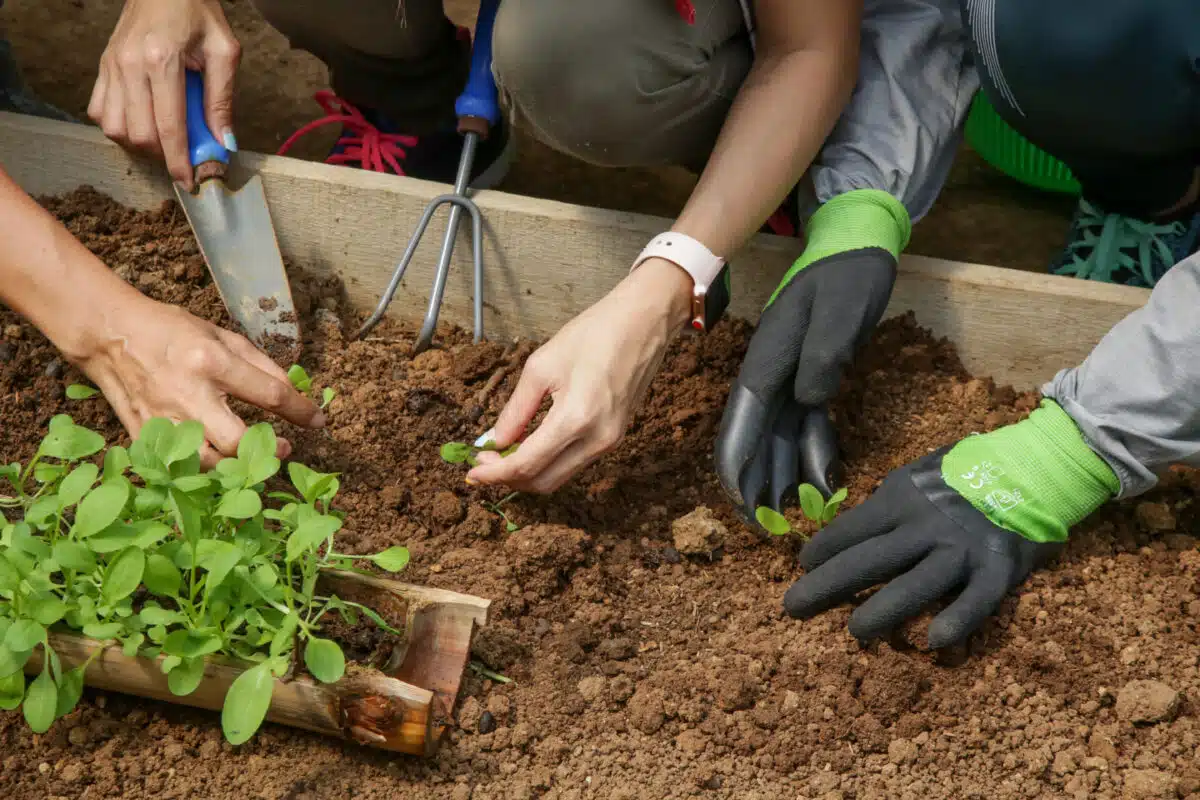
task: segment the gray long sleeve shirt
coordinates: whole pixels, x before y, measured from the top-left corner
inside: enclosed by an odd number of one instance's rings
[[[1120,498],[1143,494],[1157,483],[1157,473],[1174,463],[1200,467],[1200,252],[1175,265],[1158,283],[1146,305],[1117,323],[1079,366],[1060,371],[1043,389],[1043,395],[1058,402],[1076,422],[1089,445],[1110,465],[1121,483]]]

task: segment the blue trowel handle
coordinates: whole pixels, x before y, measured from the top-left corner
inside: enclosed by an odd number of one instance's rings
[[[203,76],[199,71],[186,70],[186,124],[191,165],[195,168],[205,163],[215,161],[227,166],[230,159],[230,153],[213,135],[207,126],[205,113]]]
[[[488,126],[495,126],[500,118],[496,85],[492,73],[492,39],[494,23],[500,0],[482,0],[477,19],[468,81],[462,94],[456,100],[455,111],[460,120],[460,131],[465,132],[461,121],[469,119],[486,121]],[[475,131],[475,126],[471,124],[470,129]]]

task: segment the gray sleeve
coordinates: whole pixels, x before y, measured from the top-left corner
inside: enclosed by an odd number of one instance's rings
[[[1173,464],[1200,465],[1200,252],[1174,266],[1158,283],[1146,305],[1126,317],[1111,329],[1080,366],[1061,371],[1043,389],[1043,394],[1059,403],[1076,422],[1090,446],[1111,466],[1121,483],[1120,498],[1141,494],[1156,485],[1158,472]]]
[[[905,205],[914,223],[927,213],[946,179],[960,143],[963,122],[980,81],[969,58],[969,46],[959,0],[865,0],[858,83],[849,104],[809,172],[811,184],[802,209],[806,216],[831,197],[856,189],[877,189],[889,192]]]

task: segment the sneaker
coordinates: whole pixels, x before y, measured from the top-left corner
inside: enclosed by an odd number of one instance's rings
[[[1055,274],[1151,289],[1172,266],[1200,249],[1200,211],[1186,219],[1169,222],[1148,221],[1105,212],[1094,204],[1081,199],[1071,225],[1067,245],[1059,258],[1050,269]]]
[[[8,40],[0,38],[0,110],[47,118],[67,122],[79,123],[78,119],[36,97],[26,84],[20,69],[15,60]]]

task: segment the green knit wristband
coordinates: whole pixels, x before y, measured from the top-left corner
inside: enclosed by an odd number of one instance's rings
[[[897,258],[909,242],[911,231],[911,221],[904,205],[887,192],[871,189],[859,189],[836,196],[822,205],[810,218],[805,228],[806,244],[805,250],[789,269],[770,298],[769,305],[783,288],[803,269],[815,262],[839,253],[870,248],[882,248]]]
[[[942,479],[997,525],[1038,543],[1066,541],[1069,529],[1119,492],[1119,481],[1109,466],[1087,445],[1071,417],[1052,400],[1043,400],[1039,408],[1023,421],[986,434],[967,437],[952,448],[942,459]]]

